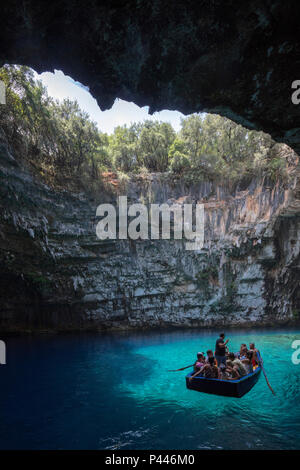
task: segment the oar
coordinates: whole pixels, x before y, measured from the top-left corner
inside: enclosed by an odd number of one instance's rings
[[[262,358],[261,358],[259,353],[257,350],[257,354],[259,362],[259,363],[261,367],[265,378],[268,386],[271,391],[275,396],[276,394],[272,388],[269,382],[262,363]]]
[[[186,369],[190,367],[192,367],[195,365],[193,364],[182,368],[181,368],[174,370],[168,370],[168,372],[172,372],[181,371]]]

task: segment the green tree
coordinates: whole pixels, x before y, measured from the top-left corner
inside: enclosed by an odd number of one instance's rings
[[[139,127],[135,124],[128,128],[126,125],[116,127],[110,141],[110,151],[111,155],[115,168],[120,170],[124,172],[129,172],[134,170],[138,168],[139,164],[138,150],[137,145],[138,141]]]
[[[138,143],[139,153],[145,167],[152,171],[158,171],[162,172],[167,170],[169,162],[169,149],[174,140],[176,135],[174,130],[169,123],[158,122],[147,120],[144,124],[140,134]]]

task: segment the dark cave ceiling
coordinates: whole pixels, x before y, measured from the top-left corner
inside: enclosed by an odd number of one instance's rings
[[[292,82],[300,78],[299,14],[300,6],[298,1],[264,1],[188,0],[166,1],[160,0],[104,1],[28,1],[8,1],[1,9],[0,24],[0,63],[26,64],[39,72],[58,69],[87,85],[103,110],[111,107],[116,97],[129,101],[133,101],[140,106],[150,105],[150,113],[162,109],[175,109],[187,114],[203,111],[215,112],[228,117],[250,128],[263,130],[270,133],[276,140],[287,143],[300,153],[300,106],[292,103]]]

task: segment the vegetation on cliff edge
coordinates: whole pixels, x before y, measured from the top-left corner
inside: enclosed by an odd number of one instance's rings
[[[0,137],[5,138],[15,156],[34,165],[47,181],[70,181],[80,181],[82,185],[101,181],[102,172],[112,171],[120,174],[156,172],[167,172],[172,176],[183,177],[187,182],[208,181],[237,181],[246,176],[266,175],[274,179],[284,175],[286,162],[271,150],[274,144],[269,135],[262,132],[251,131],[221,116],[209,114],[195,114],[182,119],[180,131],[176,133],[169,123],[149,120],[127,126],[117,126],[111,135],[101,132],[86,112],[82,111],[76,101],[65,100],[60,103],[48,96],[46,88],[34,77],[34,73],[30,68],[22,66],[4,66],[0,71],[0,79],[5,83],[7,92],[7,104],[0,107]]]

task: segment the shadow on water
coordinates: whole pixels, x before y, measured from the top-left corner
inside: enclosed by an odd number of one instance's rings
[[[153,362],[134,352],[133,346],[114,335],[70,335],[66,336],[7,338],[7,365],[1,369],[0,410],[2,418],[0,424],[0,448],[98,448],[98,436],[105,431],[108,435],[116,430],[116,416],[118,416],[118,426],[126,431],[128,419],[134,406],[134,400],[121,393],[116,394],[125,378],[132,383],[142,383],[151,372]]]

